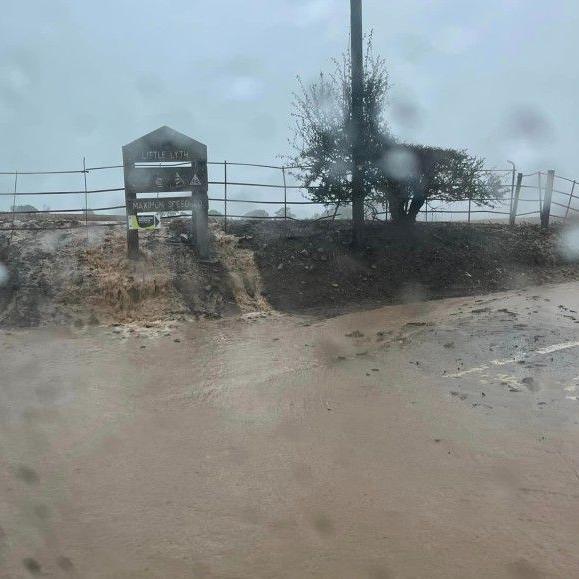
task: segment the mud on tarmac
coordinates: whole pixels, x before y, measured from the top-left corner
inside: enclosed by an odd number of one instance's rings
[[[269,577],[467,578],[573,577],[579,567],[578,416],[577,319],[579,287],[574,283],[509,293],[387,307],[329,319],[279,314],[244,315],[229,319],[174,322],[166,327],[50,328],[1,331],[2,367],[0,394],[0,575],[97,578],[186,577],[244,578]]]

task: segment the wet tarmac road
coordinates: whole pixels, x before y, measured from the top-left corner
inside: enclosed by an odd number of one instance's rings
[[[95,578],[188,577],[500,578],[579,577],[579,365],[579,284],[569,284],[496,295],[395,306],[323,320],[273,315],[171,327],[1,332],[0,417],[0,577],[38,576]]]

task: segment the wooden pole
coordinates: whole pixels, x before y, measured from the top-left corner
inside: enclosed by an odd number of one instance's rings
[[[543,206],[542,217],[541,221],[544,228],[549,226],[551,207],[552,196],[554,184],[555,170],[549,170],[547,174],[547,178],[544,201]]]
[[[207,260],[210,256],[208,222],[208,195],[206,191],[192,191],[192,221],[193,231],[192,240],[197,248],[199,255],[202,260]]]
[[[565,222],[568,218],[568,216],[570,209],[573,197],[574,189],[575,189],[576,181],[574,180],[572,184],[571,193],[570,191],[569,197],[569,201],[566,209],[565,218]]]
[[[470,225],[471,221],[471,212],[472,198],[472,194],[473,193],[469,194],[468,205],[468,222]]]
[[[192,206],[191,221],[191,245],[197,248],[200,254],[200,245],[201,239],[200,239],[202,223],[200,221],[199,217],[202,211],[201,195],[196,194],[196,187],[191,190],[191,202]],[[191,164],[192,172],[195,176],[197,173],[197,161],[192,161]]]
[[[202,260],[208,260],[210,256],[208,216],[208,190],[207,165],[205,160],[195,160],[191,163],[193,175],[199,176],[200,171],[204,172],[201,179],[203,186],[199,187],[195,187],[191,190],[192,200],[192,245],[196,246],[199,255]]]
[[[227,177],[228,179],[227,170],[227,162],[225,159],[224,164],[224,230],[226,234],[227,232],[227,202],[228,188]]]
[[[510,225],[515,225],[517,215],[520,193],[522,185],[523,174],[518,172],[517,178],[513,201],[510,216]]]
[[[363,157],[362,142],[363,120],[363,93],[364,89],[363,52],[362,0],[351,0],[351,91],[352,95],[351,112],[352,163],[352,219],[353,230],[352,243],[354,247],[359,247],[363,244],[364,230],[364,210],[365,180],[363,172]]]
[[[542,173],[540,170],[538,173],[538,184],[539,204],[539,210],[540,216],[541,216],[543,212],[543,208],[542,187]]]
[[[511,184],[510,199],[509,214],[511,214],[512,210],[514,195],[516,179],[516,168],[515,164],[511,161],[506,161],[511,164],[512,164],[512,175]]]
[[[132,215],[127,207],[126,211],[127,225],[127,250],[128,258],[132,260],[138,259],[139,253],[139,237],[138,230],[133,230],[129,229],[129,221]],[[129,162],[125,153],[125,148],[123,148],[123,163],[125,192],[125,202],[128,206],[128,202],[136,199],[136,194],[130,185],[129,176],[129,170],[135,163]]]

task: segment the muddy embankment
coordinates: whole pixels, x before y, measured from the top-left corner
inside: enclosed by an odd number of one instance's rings
[[[61,219],[56,224],[46,220],[25,231],[0,231],[0,259],[9,273],[0,290],[0,324],[6,326],[121,324],[131,322],[147,323],[204,317],[218,317],[270,311],[306,312],[328,315],[359,307],[449,296],[480,294],[531,285],[578,279],[579,266],[561,252],[562,229],[545,230],[535,225],[508,226],[484,224],[418,224],[412,229],[369,223],[366,246],[352,252],[348,223],[259,222],[241,221],[230,223],[226,234],[220,222],[212,223],[215,259],[201,263],[187,242],[187,222],[174,222],[160,231],[141,235],[142,258],[136,263],[125,259],[125,227],[106,225],[62,229],[54,228],[73,224]]]

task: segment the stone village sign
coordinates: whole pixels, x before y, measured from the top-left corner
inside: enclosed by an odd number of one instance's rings
[[[202,258],[207,259],[209,255],[207,146],[166,126],[164,126],[122,147],[123,157],[126,209],[128,222],[140,213],[154,213],[170,211],[192,211],[192,240]],[[127,228],[128,256],[133,259],[138,258],[139,244],[138,230]],[[136,194],[149,193],[177,193],[188,193],[188,195],[138,198]]]

